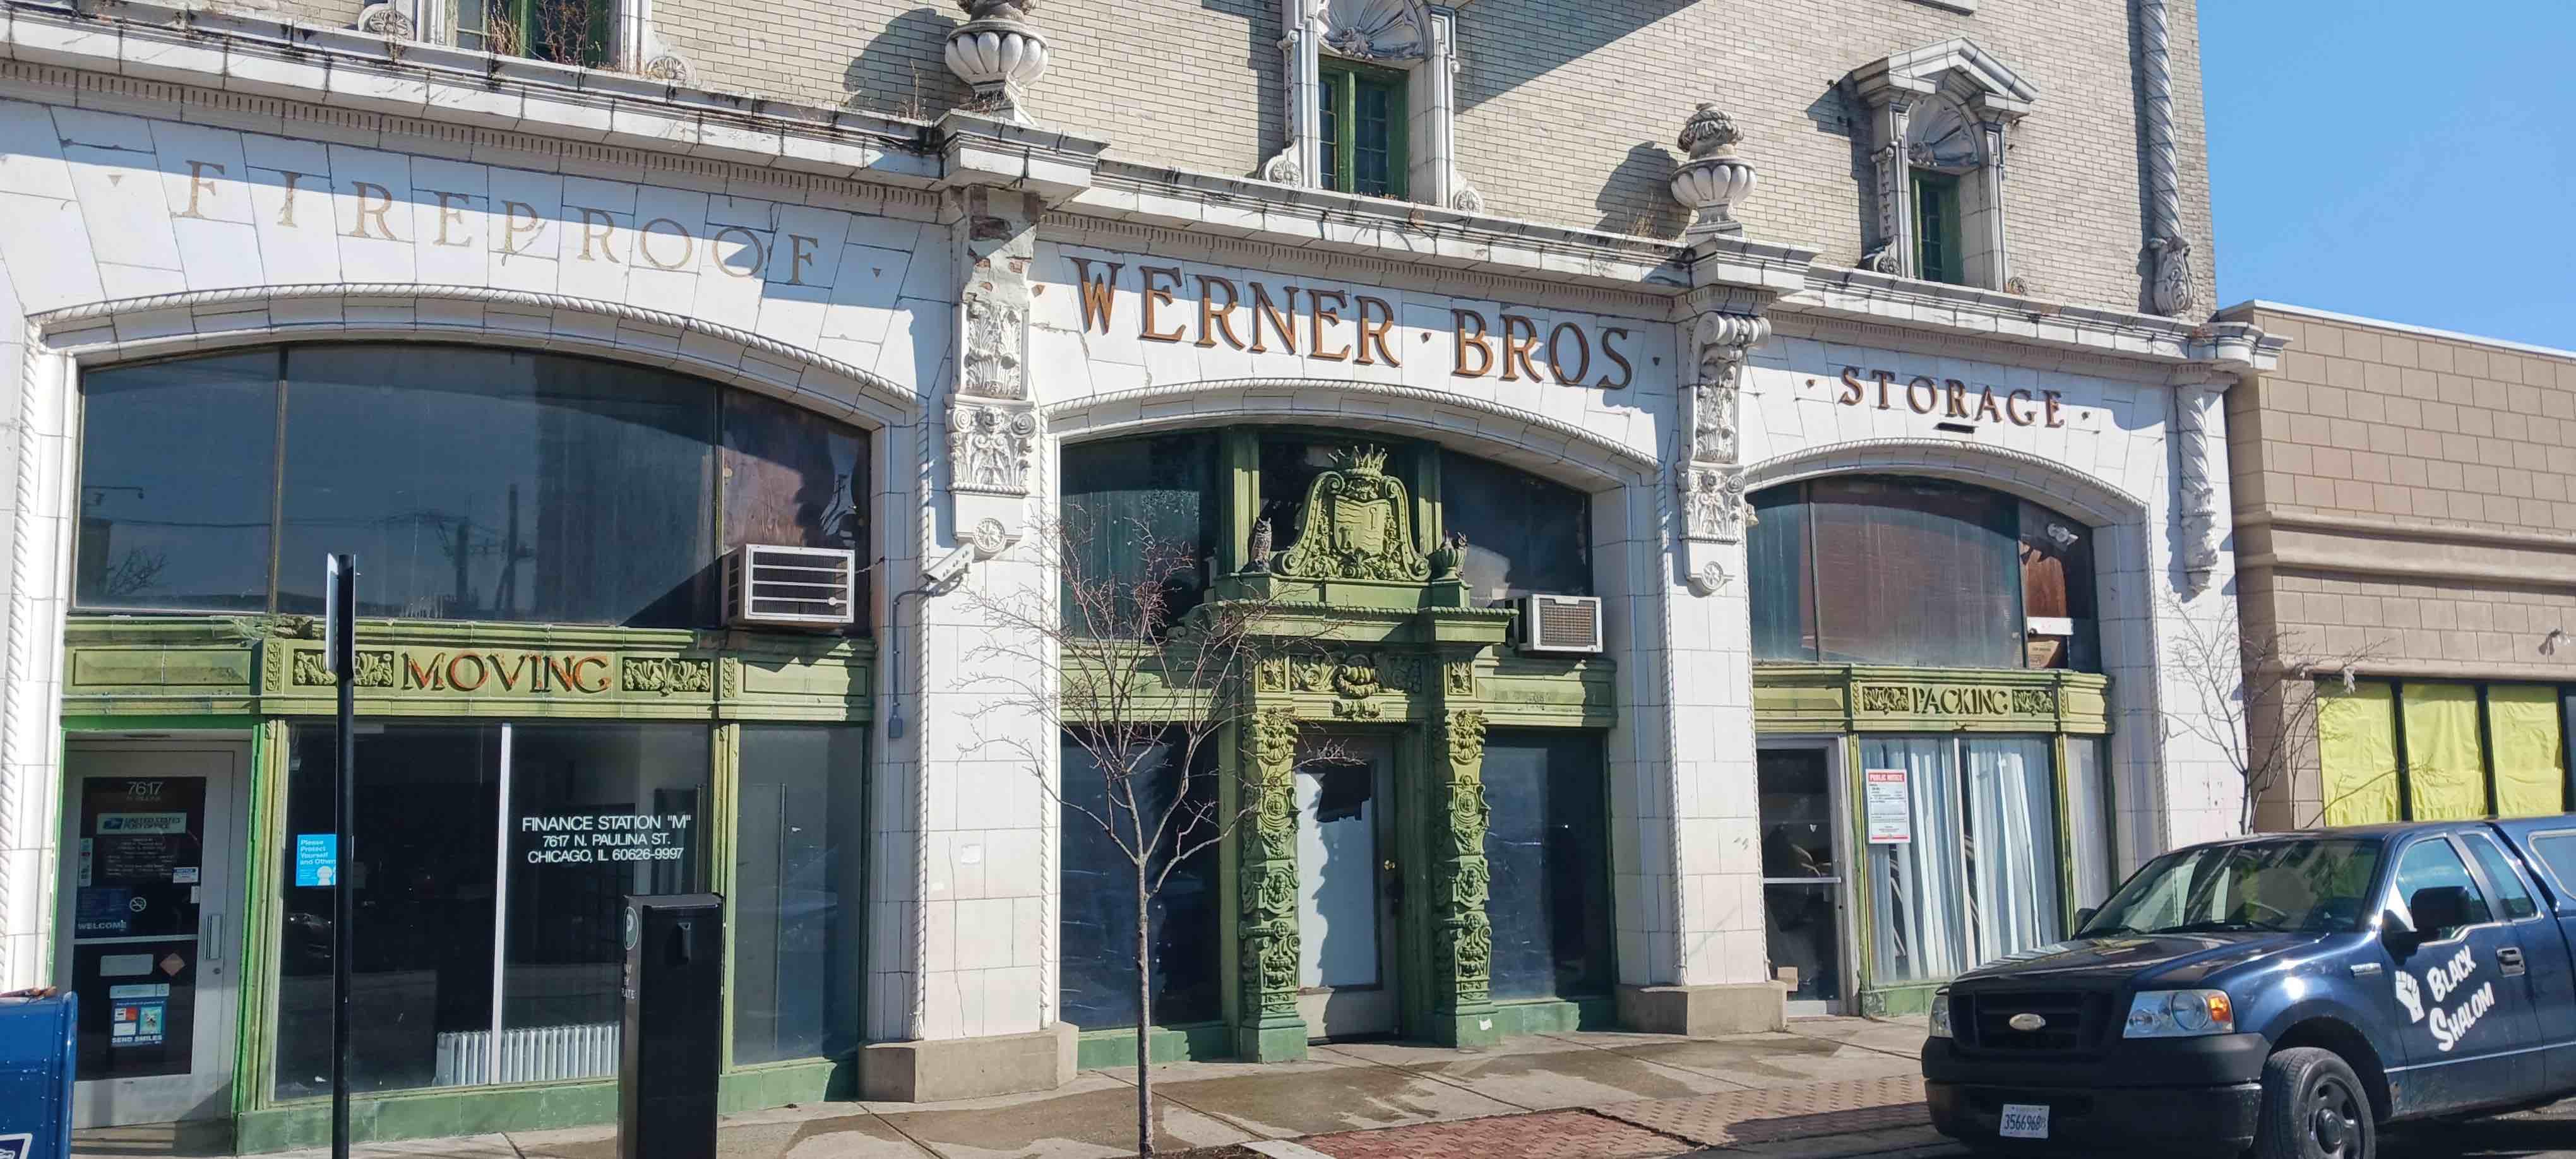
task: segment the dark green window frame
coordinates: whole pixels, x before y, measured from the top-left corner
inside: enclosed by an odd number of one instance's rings
[[[607,64],[616,0],[457,0],[458,46],[574,66],[603,67]]]
[[[1913,176],[1914,216],[1916,235],[1918,276],[1924,280],[1954,284],[1965,284],[1960,203],[1960,179],[1957,175],[1934,172],[1916,172]]]
[[[1406,197],[1408,158],[1406,77],[1399,71],[1339,61],[1327,61],[1319,64],[1321,157],[1320,166],[1325,186],[1343,192],[1397,199]]]

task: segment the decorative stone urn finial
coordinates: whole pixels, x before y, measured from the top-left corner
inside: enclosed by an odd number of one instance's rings
[[[1730,119],[1711,103],[1701,102],[1687,122],[1676,143],[1689,157],[1678,165],[1669,185],[1673,198],[1699,216],[1686,235],[1694,238],[1740,232],[1743,226],[1732,217],[1732,206],[1752,192],[1756,177],[1754,166],[1736,156],[1734,149],[1742,135]]]
[[[1044,74],[1049,60],[1047,41],[1029,17],[1036,7],[1034,0],[958,0],[959,7],[969,16],[967,22],[950,31],[946,41],[946,61],[953,72],[974,88],[974,109],[1017,122],[1032,121],[1025,91]]]

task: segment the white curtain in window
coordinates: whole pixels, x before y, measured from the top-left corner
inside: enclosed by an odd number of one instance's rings
[[[2098,907],[2117,885],[2112,832],[2113,795],[2103,762],[2103,738],[2070,736],[2065,740],[2067,807],[2075,907]]]
[[[1970,739],[1963,743],[1968,771],[1970,823],[1966,857],[1973,887],[1975,964],[2059,940],[2061,928],[2057,810],[2049,740],[2041,738]]]
[[[1906,769],[1911,801],[1912,838],[1909,843],[1872,845],[1869,855],[1871,897],[1877,925],[1874,980],[1881,983],[1944,978],[1967,969],[1964,951],[1968,916],[1959,786],[1952,739],[1922,738],[1866,739],[1861,746],[1865,769]]]

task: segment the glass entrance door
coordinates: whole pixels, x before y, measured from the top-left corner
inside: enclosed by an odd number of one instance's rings
[[[1347,760],[1303,762],[1297,775],[1300,975],[1299,1011],[1313,1037],[1325,1039],[1392,1033],[1397,1024],[1394,906],[1397,875],[1393,826],[1392,745],[1383,740],[1339,739]]]
[[[79,996],[75,1126],[106,1126],[228,1116],[236,1032],[234,963],[239,929],[234,870],[242,836],[234,828],[233,790],[247,751],[239,745],[138,744],[69,747],[68,783],[56,978]]]
[[[1768,957],[1773,970],[1795,969],[1797,985],[1787,995],[1788,1014],[1796,1015],[1839,1014],[1844,996],[1843,909],[1843,864],[1838,852],[1832,772],[1826,747],[1759,749],[1757,767],[1764,900]]]

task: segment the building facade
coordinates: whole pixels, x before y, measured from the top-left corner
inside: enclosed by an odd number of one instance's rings
[[[2564,565],[2576,519],[2560,454],[2563,424],[2576,420],[2576,354],[2257,301],[2220,314],[2293,339],[2291,352],[2230,396],[2230,450],[2239,534],[2241,604],[2249,637],[2276,642],[2274,670],[2249,672],[2250,686],[2283,691],[2253,698],[2249,751],[2278,759],[2255,821],[2268,829],[2406,819],[2552,814],[2568,810],[2569,642],[2571,598]]]
[[[1242,721],[1204,752],[1155,758],[1152,793],[1204,793],[1248,822],[1177,872],[1155,915],[1156,1057],[1294,1059],[1313,1038],[1395,1033],[1459,1046],[1571,1025],[1700,1032],[1773,1026],[1790,1011],[1914,1011],[1943,977],[2051,939],[2143,856],[2236,827],[2236,774],[2169,661],[2170,641],[2232,614],[2226,386],[2278,363],[2278,337],[2205,311],[2208,233],[2191,6],[2148,0],[2074,14],[2011,1],[1652,6],[1285,0],[1279,11],[1164,4],[1142,23],[1100,7],[812,5],[745,28],[736,10],[667,1],[180,10],[137,1],[109,13],[12,2],[0,68],[0,283],[23,327],[10,354],[8,651],[0,675],[0,975],[83,992],[85,1120],[231,1119],[245,1151],[316,1141],[325,1130],[331,879],[355,886],[358,1124],[373,1138],[602,1120],[612,1111],[620,896],[710,890],[729,899],[725,1105],[955,1097],[1049,1087],[1134,1047],[1114,855],[1080,819],[1097,753],[1048,687],[1060,637],[1002,632],[999,606],[1066,607],[1081,575],[1138,576],[1142,542],[1187,549],[1162,591],[1185,606],[1272,599],[1288,650],[1225,685]],[[357,830],[333,844],[320,554],[359,556]],[[747,547],[847,554],[856,576],[802,628],[741,612]]]

